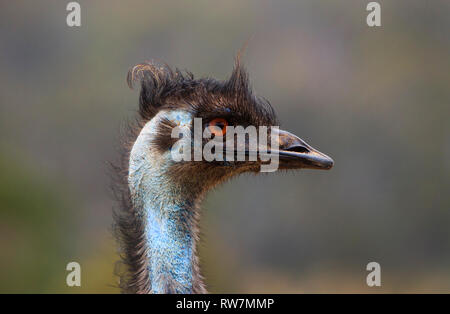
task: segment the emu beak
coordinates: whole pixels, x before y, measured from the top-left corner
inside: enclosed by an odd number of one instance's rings
[[[301,139],[293,134],[282,130],[278,130],[279,154],[280,168],[287,169],[305,168],[314,169],[322,169],[327,170],[332,168],[334,161],[328,156],[313,148]]]

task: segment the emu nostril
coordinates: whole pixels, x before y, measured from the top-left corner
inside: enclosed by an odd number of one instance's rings
[[[301,153],[309,153],[310,151],[306,147],[302,146],[294,146],[290,147],[284,150],[289,151]]]

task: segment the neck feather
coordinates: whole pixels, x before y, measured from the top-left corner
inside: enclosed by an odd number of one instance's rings
[[[128,179],[132,202],[135,208],[135,213],[144,221],[147,256],[147,267],[150,289],[152,293],[201,293],[206,292],[199,272],[198,261],[196,254],[197,226],[197,208],[198,196],[181,191],[166,174],[170,161],[167,155],[151,154],[150,137],[154,131],[153,126],[154,122],[150,121],[142,130],[135,143],[130,155],[129,175]]]
[[[170,199],[165,199],[158,202],[150,200],[145,202],[144,211],[144,216],[146,220],[146,226],[145,230],[148,247],[148,255],[149,261],[148,268],[152,293],[191,293],[198,289],[195,281],[199,279],[197,263],[197,257],[195,256],[196,246],[196,227],[194,217],[194,209],[188,201],[177,201]]]

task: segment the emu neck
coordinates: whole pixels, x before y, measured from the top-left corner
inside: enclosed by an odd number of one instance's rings
[[[130,154],[129,174],[128,181],[132,200],[136,214],[139,218],[144,220],[147,257],[147,268],[150,288],[152,293],[194,293],[205,292],[201,282],[197,264],[196,249],[196,208],[197,196],[189,193],[179,187],[167,174],[171,161],[169,154],[160,154],[154,151],[150,144],[155,131],[156,117],[145,125],[135,142]]]
[[[146,228],[145,228],[148,250],[149,263],[148,267],[152,293],[192,293],[194,285],[194,268],[195,235],[193,232],[191,223],[192,219],[190,216],[193,209],[188,201],[181,201],[168,198],[161,199],[157,201],[149,190],[149,198],[145,201],[144,210],[146,222]]]

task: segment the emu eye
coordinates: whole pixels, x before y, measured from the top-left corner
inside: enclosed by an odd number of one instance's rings
[[[228,124],[228,123],[225,119],[221,118],[215,118],[209,122],[207,127],[208,127],[210,132],[216,136],[225,136]]]

